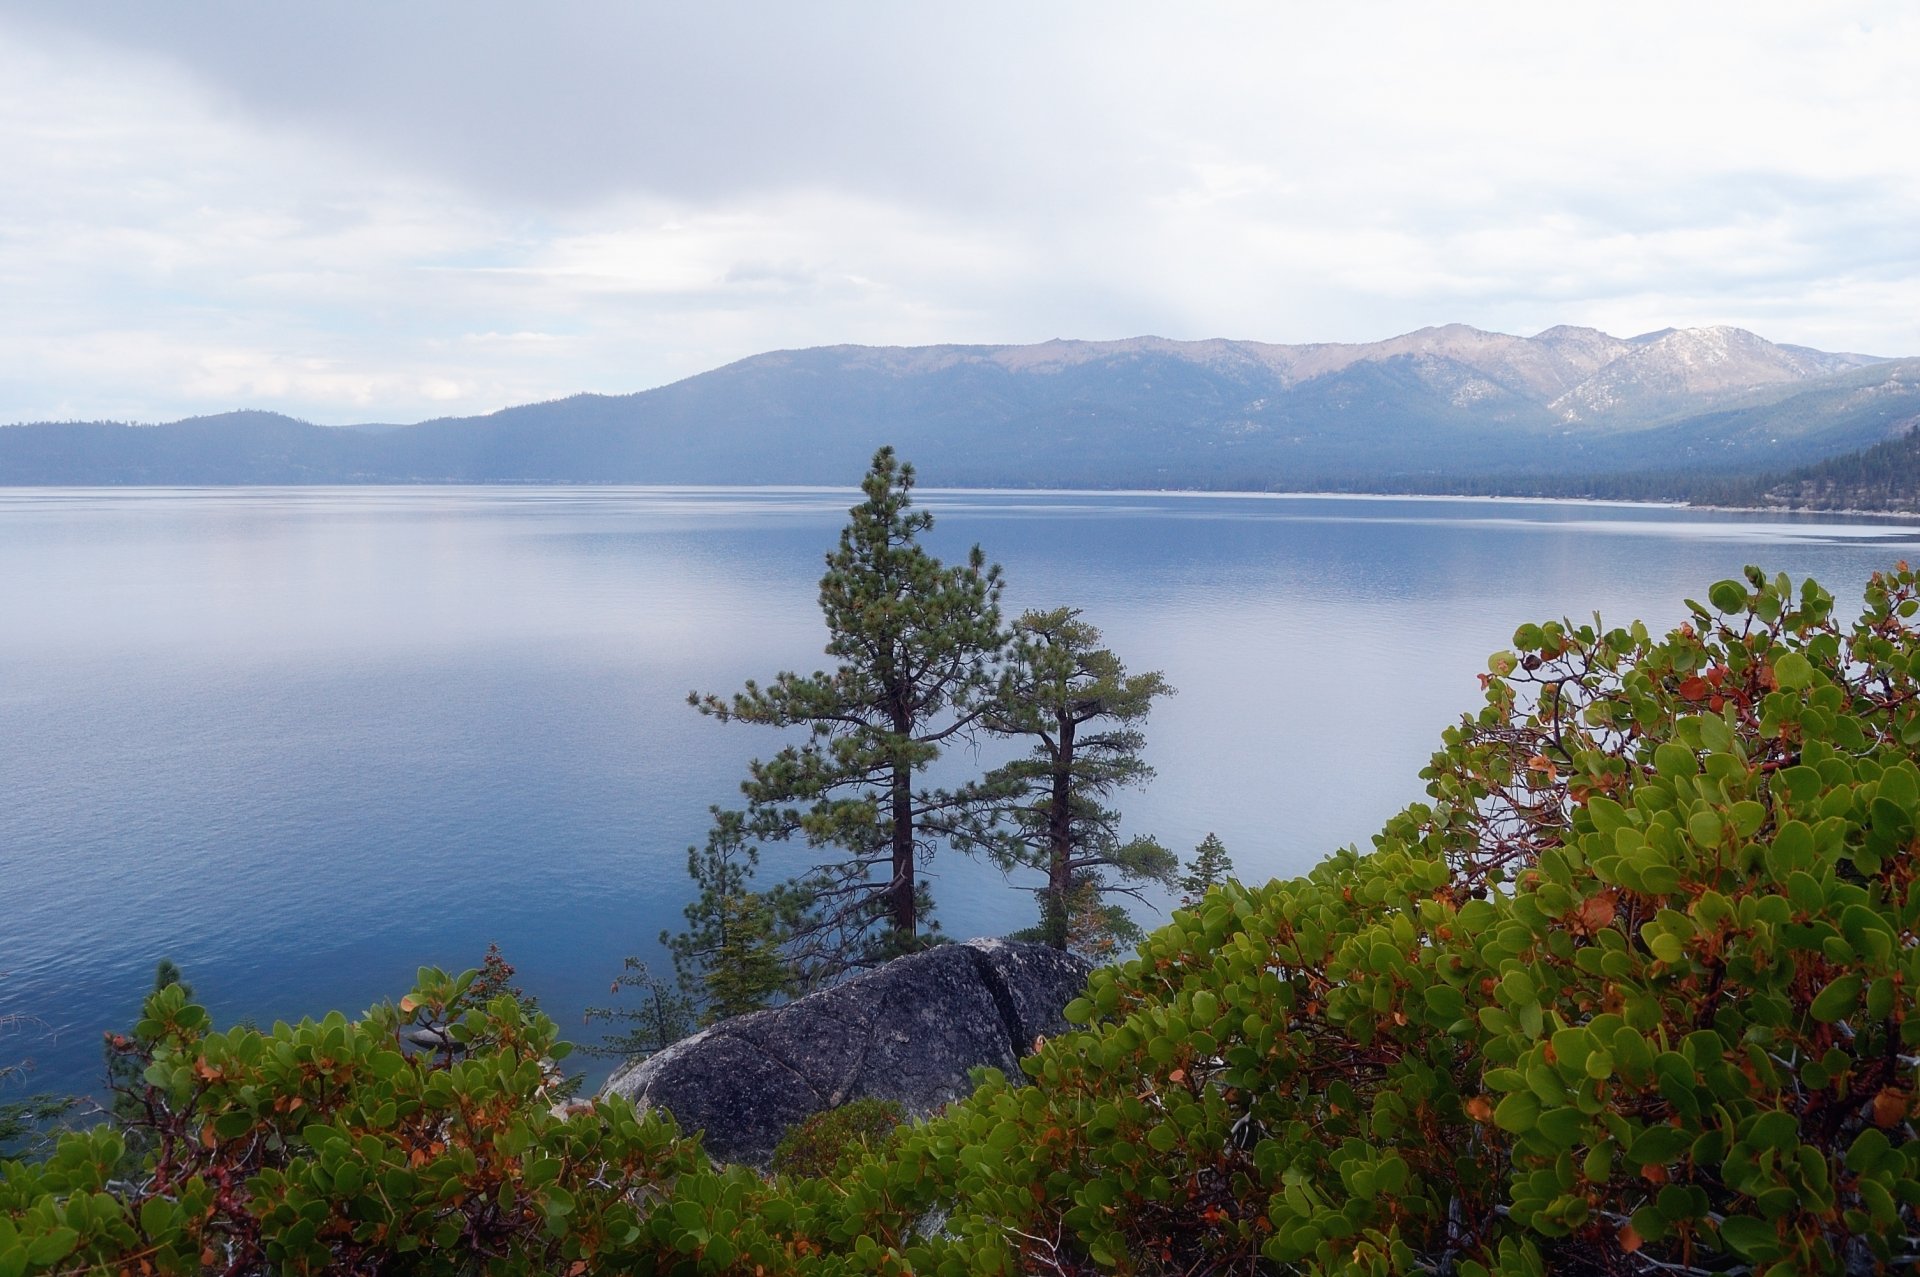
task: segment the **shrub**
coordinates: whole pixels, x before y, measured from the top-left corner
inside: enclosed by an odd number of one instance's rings
[[[933,1271],[1241,1271],[1262,1261],[1302,1273],[1867,1272],[1919,1264],[1920,1149],[1913,1123],[1920,1040],[1916,831],[1920,829],[1920,658],[1915,575],[1904,566],[1871,582],[1860,622],[1842,631],[1822,590],[1760,575],[1717,583],[1686,625],[1657,641],[1642,626],[1528,625],[1489,663],[1485,708],[1451,731],[1426,773],[1430,798],[1391,821],[1369,854],[1338,852],[1305,879],[1253,889],[1230,883],[1153,935],[1133,962],[1099,973],[1068,1015],[1087,1026],[1024,1062],[1037,1087],[987,1086],[947,1119],[915,1132],[898,1155],[956,1205],[945,1238],[908,1253]]]
[[[45,1163],[0,1165],[0,1274],[89,1271],[265,1273],[377,1272],[505,1273],[747,1268],[790,1271],[795,1255],[745,1204],[760,1182],[746,1172],[719,1172],[668,1124],[615,1100],[556,1114],[553,1024],[504,993],[451,1019],[475,979],[422,970],[416,992],[353,1023],[336,1014],[317,1022],[217,1032],[177,985],[152,994],[136,1031],[115,1046],[141,1063],[133,1124],[149,1150],[137,1180],[115,1180],[125,1144],[111,1128],[67,1137]]]
[[[896,1101],[864,1097],[813,1115],[788,1130],[774,1150],[770,1167],[778,1174],[817,1178],[843,1172],[853,1162],[881,1146],[904,1119],[904,1111]]]

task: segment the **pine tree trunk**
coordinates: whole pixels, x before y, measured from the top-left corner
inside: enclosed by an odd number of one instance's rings
[[[890,896],[894,947],[899,953],[911,950],[917,934],[917,887],[914,854],[911,769],[903,763],[896,763],[893,770],[891,790],[892,810],[892,881]]]
[[[1047,942],[1057,949],[1066,949],[1069,944],[1072,836],[1071,783],[1075,723],[1068,715],[1058,715],[1059,747],[1054,759],[1048,826],[1048,893],[1043,924]]]

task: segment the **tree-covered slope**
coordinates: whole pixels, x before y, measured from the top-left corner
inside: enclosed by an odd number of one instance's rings
[[[1818,509],[1912,511],[1920,508],[1920,433],[1912,433],[1874,446],[1799,469],[1758,485],[1757,502]]]
[[[236,412],[149,427],[115,423],[37,423],[0,427],[0,485],[156,485],[354,483],[380,478],[384,467],[370,438],[353,432],[315,426],[270,412]]]

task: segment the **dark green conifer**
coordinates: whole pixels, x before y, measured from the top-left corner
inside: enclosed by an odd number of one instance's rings
[[[912,508],[913,469],[882,447],[862,484],[865,499],[853,508],[818,590],[835,668],[806,675],[784,671],[766,686],[751,681],[733,697],[691,694],[689,703],[712,717],[784,728],[805,727],[808,739],[752,764],[743,788],[749,803],[743,827],[750,836],[780,840],[800,834],[811,847],[836,849],[839,859],[816,867],[800,881],[811,912],[796,941],[812,976],[878,960],[925,944],[930,900],[919,871],[933,834],[954,819],[955,794],[915,791],[915,781],[947,742],[970,728],[988,704],[1002,647],[999,568],[987,565],[977,545],[963,566],[947,566],[919,546],[932,515]]]
[[[1223,844],[1216,834],[1209,832],[1195,850],[1195,854],[1187,863],[1186,870],[1175,883],[1182,896],[1182,904],[1189,906],[1196,904],[1214,887],[1224,884],[1232,877],[1234,870],[1231,860]]]
[[[758,850],[747,842],[739,812],[719,812],[705,848],[688,848],[688,872],[699,894],[683,911],[689,928],[675,936],[663,931],[659,940],[671,952],[681,991],[700,1004],[702,1024],[763,1008],[793,992],[794,981],[782,949],[791,928],[783,906],[790,893],[778,891],[771,896],[753,891],[749,885],[758,863]]]
[[[625,1026],[603,1036],[599,1042],[581,1047],[589,1054],[627,1059],[651,1054],[687,1036],[694,1029],[699,1009],[692,999],[668,982],[653,975],[646,962],[631,955],[625,959],[623,972],[614,979],[609,991],[616,996],[627,990],[638,990],[641,1002],[633,1007],[586,1007],[584,1021],[604,1020]]]
[[[995,823],[976,822],[970,838],[992,848],[1000,861],[1042,869],[1040,938],[1058,948],[1074,947],[1100,956],[1140,935],[1122,908],[1105,898],[1112,893],[1138,897],[1144,883],[1168,881],[1179,866],[1174,855],[1151,838],[1120,839],[1120,813],[1106,803],[1117,790],[1143,786],[1154,773],[1141,756],[1145,741],[1140,729],[1155,700],[1174,693],[1159,671],[1132,675],[1075,608],[1026,613],[1015,622],[1006,673],[984,726],[994,734],[1031,742],[1030,752],[989,773],[976,790]]]

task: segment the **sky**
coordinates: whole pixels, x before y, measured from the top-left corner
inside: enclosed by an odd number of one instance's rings
[[[325,423],[420,420],[587,392],[637,392],[771,349],[837,344],[1026,343],[1057,337],[1367,341],[1450,321],[1521,335],[1569,322],[1619,334],[1723,322],[1821,349],[1920,355],[1920,5],[1898,3],[1295,3],[801,4],[333,0],[301,5],[250,0],[0,0],[0,420],[157,420],[244,407]]]

